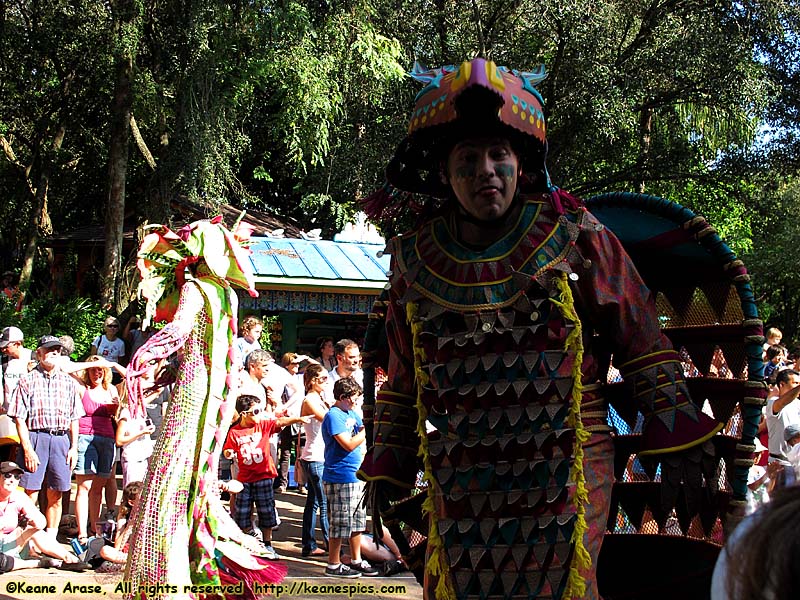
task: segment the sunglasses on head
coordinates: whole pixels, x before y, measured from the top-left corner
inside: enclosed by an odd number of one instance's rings
[[[256,416],[262,412],[262,409],[258,407],[254,407],[248,410],[240,412],[241,415],[249,414],[255,416]]]
[[[17,480],[20,480],[21,476],[21,474],[17,472],[11,472],[7,473],[3,473],[3,478],[8,479],[13,478]]]

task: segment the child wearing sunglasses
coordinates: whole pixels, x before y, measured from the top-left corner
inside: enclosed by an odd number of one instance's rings
[[[277,475],[277,470],[270,451],[269,440],[270,436],[285,427],[296,423],[307,423],[311,417],[286,417],[274,418],[258,406],[261,401],[254,395],[240,395],[235,403],[239,418],[231,428],[223,448],[223,455],[229,459],[236,458],[238,469],[237,479],[241,482],[243,489],[235,495],[233,516],[236,523],[244,532],[252,532],[252,507],[255,502],[259,525],[267,551],[266,558],[276,560],[280,558],[271,545],[272,529],[277,525],[273,487],[274,480]]]

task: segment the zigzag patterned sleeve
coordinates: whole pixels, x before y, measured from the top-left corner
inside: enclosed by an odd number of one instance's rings
[[[382,304],[376,308],[376,314],[385,314],[385,346],[375,351],[375,355],[384,356],[388,378],[376,395],[373,417],[373,443],[364,460],[359,474],[365,481],[384,480],[409,489],[414,486],[419,468],[417,454],[419,447],[419,438],[417,434],[418,411],[416,405],[417,394],[414,367],[411,329],[406,320],[405,307],[398,302],[405,288],[402,278],[394,276],[388,295],[378,302]]]
[[[700,444],[718,432],[723,426],[702,412],[690,399],[680,358],[660,328],[653,295],[642,280],[632,261],[616,237],[587,212],[583,218],[578,246],[583,262],[582,268],[577,266],[576,298],[580,298],[579,312],[606,341],[614,355],[614,362],[621,372],[632,401],[636,402],[645,419],[642,455],[678,451]]]

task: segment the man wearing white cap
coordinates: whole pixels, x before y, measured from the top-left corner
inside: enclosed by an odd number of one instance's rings
[[[2,390],[3,394],[2,407],[2,412],[6,411],[9,402],[16,388],[20,378],[28,372],[28,365],[31,360],[32,354],[31,350],[23,346],[24,336],[22,331],[18,327],[10,326],[4,328],[0,337],[0,351],[2,355]]]
[[[61,518],[62,506],[62,492],[70,490],[71,474],[77,460],[78,420],[84,413],[80,395],[75,381],[57,367],[62,345],[57,336],[45,335],[40,340],[35,354],[39,362],[36,368],[22,377],[13,396],[9,402],[8,415],[15,419],[21,447],[18,461],[26,470],[19,483],[32,498],[41,489],[45,476],[48,481],[46,518],[48,531],[55,535]]]

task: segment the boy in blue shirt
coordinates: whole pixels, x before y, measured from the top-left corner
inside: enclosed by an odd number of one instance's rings
[[[329,530],[329,563],[325,570],[325,576],[352,578],[377,575],[378,571],[361,557],[361,532],[366,529],[366,511],[363,504],[364,483],[355,476],[364,456],[360,448],[366,437],[361,417],[353,410],[353,404],[362,392],[361,387],[351,376],[336,380],[333,390],[335,403],[323,420],[321,430],[325,445],[325,458],[322,479],[328,506]],[[341,563],[339,555],[344,537],[349,537],[351,561],[349,566]]]

